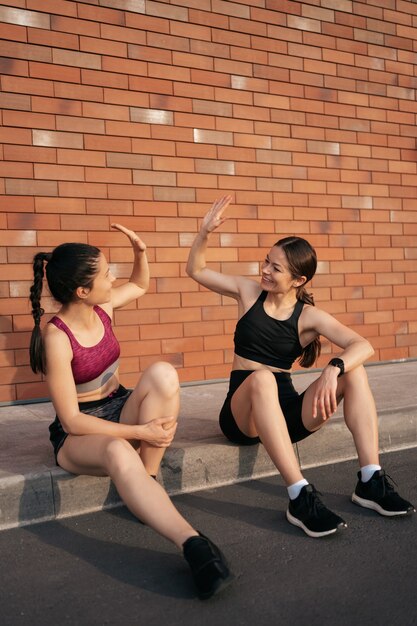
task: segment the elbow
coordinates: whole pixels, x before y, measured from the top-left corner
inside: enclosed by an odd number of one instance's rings
[[[195,279],[197,274],[197,273],[193,267],[189,264],[187,264],[186,269],[186,274],[191,278]]]
[[[74,414],[70,416],[68,416],[62,417],[58,415],[58,417],[62,427],[66,434],[71,435],[78,435],[80,434],[76,426],[77,421],[76,419],[76,415]]]
[[[375,353],[375,351],[373,347],[370,342],[368,342],[368,346],[369,352],[368,359],[372,357]]]
[[[369,341],[367,340],[363,340],[364,346],[365,357],[364,360],[365,361],[371,358],[375,353],[375,351],[373,347]]]
[[[145,294],[148,290],[150,285],[150,279],[148,278],[144,283],[141,288]]]

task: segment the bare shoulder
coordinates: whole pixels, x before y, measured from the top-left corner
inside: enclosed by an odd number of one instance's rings
[[[253,303],[259,296],[262,291],[262,289],[258,281],[241,276],[237,277],[237,281],[239,292],[239,298],[242,304],[245,309],[249,308]]]
[[[239,319],[252,307],[260,295],[262,291],[261,285],[256,281],[252,279],[248,279],[244,277],[240,277],[241,281],[239,285],[238,312]]]
[[[326,335],[332,328],[341,325],[333,316],[322,309],[310,304],[305,304],[301,313],[299,320],[299,336],[306,334],[306,338],[310,341],[317,335]]]
[[[112,320],[113,314],[113,307],[111,303],[110,302],[108,303],[100,304],[99,306]]]
[[[48,323],[43,330],[42,334],[46,352],[48,356],[52,356],[55,354],[64,358],[68,355],[72,359],[72,349],[67,335],[61,330],[53,324]]]
[[[319,320],[331,318],[330,314],[319,308],[314,305],[304,303],[304,305],[300,317],[300,321],[304,327],[309,328],[314,328],[314,324]]]

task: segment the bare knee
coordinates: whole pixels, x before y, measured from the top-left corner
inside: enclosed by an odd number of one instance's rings
[[[151,365],[147,370],[146,374],[149,379],[152,386],[158,394],[166,398],[174,397],[179,391],[179,381],[177,372],[173,366],[169,363],[160,361]]]
[[[353,386],[359,385],[368,384],[368,378],[367,373],[364,366],[360,365],[345,373],[339,380],[341,384],[342,389],[349,386]]]
[[[110,477],[116,477],[124,475],[130,472],[144,470],[143,464],[137,453],[128,441],[119,438],[109,439],[104,451],[104,464]]]
[[[249,388],[251,396],[262,395],[262,396],[268,393],[270,393],[272,389],[275,396],[277,392],[275,377],[271,371],[265,369],[261,369],[253,372],[248,378],[249,382]]]

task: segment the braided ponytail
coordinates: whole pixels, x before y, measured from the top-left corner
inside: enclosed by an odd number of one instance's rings
[[[305,283],[297,288],[296,296],[298,300],[313,306],[315,305],[313,295],[307,292],[304,285],[313,278],[317,267],[317,258],[315,250],[308,241],[302,238],[294,236],[290,236],[280,240],[274,244],[284,250],[288,263],[288,268],[293,278],[296,279],[302,276],[306,277]],[[301,367],[312,367],[320,355],[321,351],[321,343],[318,335],[313,341],[304,348],[299,360]]]
[[[34,282],[30,289],[30,299],[32,306],[32,314],[34,321],[34,327],[32,332],[29,351],[30,357],[30,364],[31,368],[34,373],[41,372],[45,374],[46,370],[45,357],[45,353],[40,325],[41,318],[44,313],[44,309],[40,305],[43,284],[44,272],[44,261],[48,262],[51,257],[50,253],[41,252],[35,255],[33,263],[34,278]]]

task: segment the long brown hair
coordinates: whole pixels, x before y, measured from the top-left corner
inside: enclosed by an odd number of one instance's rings
[[[307,277],[305,283],[298,287],[296,295],[298,300],[310,305],[315,305],[313,295],[307,292],[305,286],[313,277],[317,268],[317,256],[315,250],[308,241],[300,237],[294,236],[290,236],[279,240],[274,245],[279,247],[284,251],[292,278],[297,279],[303,276]],[[304,348],[299,360],[300,365],[304,367],[311,367],[317,360],[321,352],[321,344],[319,336]]]

